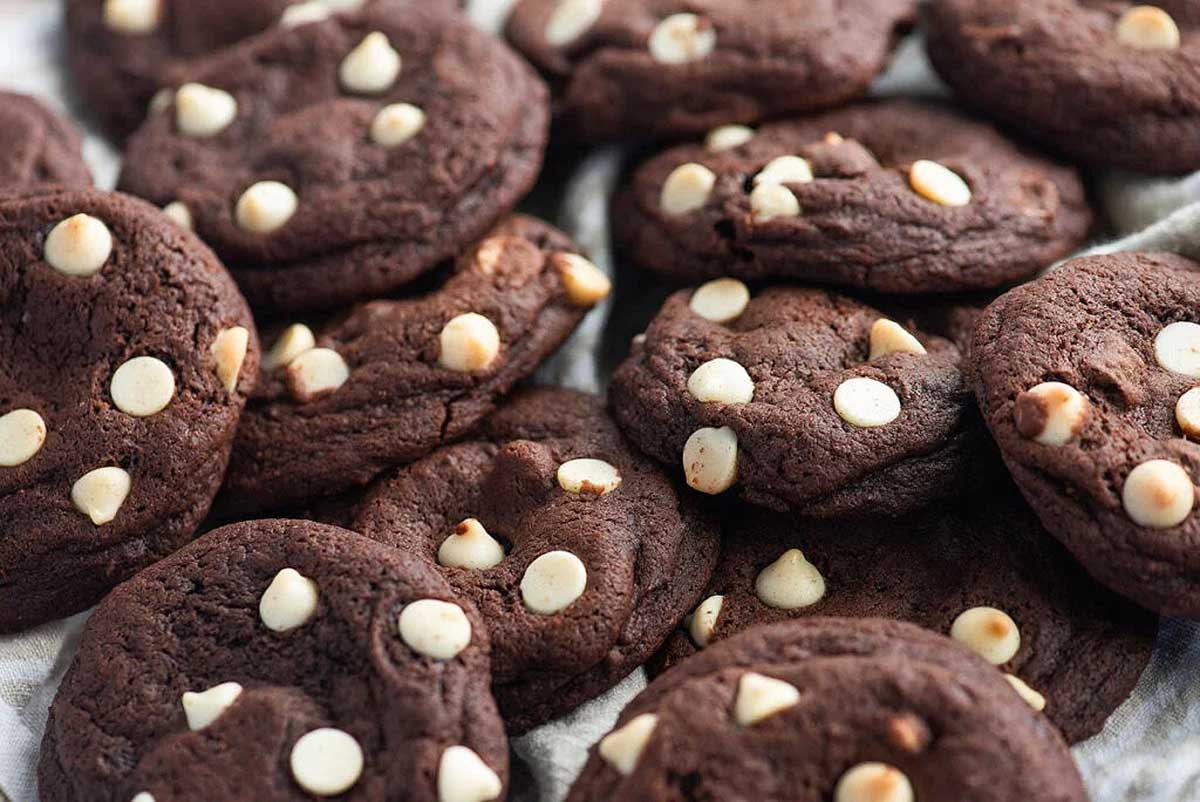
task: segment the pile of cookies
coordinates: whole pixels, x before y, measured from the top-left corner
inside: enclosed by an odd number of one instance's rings
[[[0,628],[9,635],[96,606],[50,711],[39,766],[41,802],[193,802],[204,799],[490,802],[510,798],[508,738],[568,715],[641,669],[655,678],[592,750],[569,801],[1083,802],[1087,794],[1067,746],[1093,736],[1131,692],[1151,656],[1160,614],[1200,617],[1200,265],[1174,254],[1132,253],[1062,261],[1100,231],[1081,170],[1109,166],[1171,174],[1200,168],[1200,10],[1084,0],[932,0],[919,16],[916,0],[518,0],[502,40],[477,29],[450,0],[65,0],[74,85],[125,155],[117,192],[93,189],[76,128],[25,96],[0,93]],[[675,284],[600,396],[529,382],[614,285],[563,231],[515,211],[537,183],[551,136],[570,150],[626,138],[651,146],[612,200],[620,320],[651,279]],[[862,99],[903,35],[920,23],[931,60],[963,103]]]

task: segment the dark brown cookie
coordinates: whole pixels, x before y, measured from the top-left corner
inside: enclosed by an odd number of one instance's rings
[[[900,520],[869,518],[812,521],[744,507],[731,511],[723,527],[722,555],[700,607],[668,642],[656,663],[656,671],[668,668],[710,644],[758,624],[810,616],[879,617],[904,620],[957,638],[1034,691],[1029,702],[1046,714],[1072,744],[1094,734],[1129,695],[1151,656],[1158,618],[1096,584],[1042,527],[1014,488],[1000,484],[992,490]]]
[[[367,5],[362,11],[292,28],[277,28],[190,66],[173,75],[174,100],[148,119],[128,145],[120,186],[160,205],[180,203],[197,231],[222,257],[256,309],[332,308],[389,294],[454,255],[487,232],[531,186],[540,168],[548,117],[545,86],[517,55],[461,17],[419,4],[384,2]]]
[[[1160,0],[1153,7],[1123,0],[935,0],[929,5],[928,52],[938,72],[957,89],[961,99],[1077,161],[1159,173],[1182,173],[1200,168],[1200,34],[1200,7],[1192,0]]]
[[[81,157],[82,139],[78,129],[33,97],[0,91],[0,194],[27,191],[32,187],[49,184],[73,188],[86,188],[92,186],[92,175]]]
[[[676,487],[655,465],[633,451],[606,415],[600,398],[565,390],[544,388],[523,392],[490,418],[474,441],[445,448],[376,485],[362,503],[354,528],[439,569],[459,594],[477,604],[490,630],[493,647],[493,691],[511,733],[517,733],[564,714],[613,686],[648,659],[696,601],[713,568],[718,547],[716,528],[692,503],[677,496]]]
[[[577,248],[564,234],[530,217],[510,217],[472,251],[460,258],[445,283],[423,296],[369,302],[314,333],[302,324],[287,328],[265,359],[265,372],[239,427],[234,454],[218,506],[224,513],[244,514],[302,503],[366,484],[387,468],[412,461],[472,431],[514,385],[528,376],[564,341],[592,305],[608,293],[608,279],[577,253]]]
[[[141,567],[167,555],[189,540],[206,513],[226,468],[237,422],[258,368],[258,346],[250,313],[235,285],[208,248],[141,201],[95,190],[44,194],[0,201],[0,531],[0,631],[12,631],[83,610]]]
[[[952,292],[1002,286],[1027,277],[1079,247],[1092,220],[1079,176],[1072,170],[1022,150],[990,127],[937,105],[904,99],[859,105],[813,117],[765,125],[757,131],[724,128],[713,133],[706,144],[681,145],[652,159],[635,171],[631,184],[618,198],[614,213],[619,240],[637,264],[685,282],[728,275],[744,279],[792,278],[894,293]]]
[[[885,68],[901,31],[911,25],[917,4],[912,0],[846,0],[836,3],[801,0],[705,0],[683,4],[661,0],[522,0],[508,22],[507,36],[555,85],[559,115],[572,135],[591,141],[637,136],[672,137],[698,133],[724,123],[747,123],[787,113],[801,113],[838,105],[864,93],[876,75]]]
[[[987,308],[979,324],[972,349],[974,386],[985,418],[1019,487],[1046,527],[1104,584],[1165,615],[1200,616],[1200,517],[1194,509],[1196,476],[1200,473],[1200,390],[1194,389],[1200,376],[1200,324],[1200,265],[1182,257],[1165,254],[1115,254],[1077,259],[1035,282],[1010,291]]]
[[[615,372],[611,394],[615,413],[626,434],[645,451],[663,462],[682,467],[691,487],[715,495],[738,484],[741,495],[754,503],[816,516],[863,514],[899,515],[961,490],[984,438],[955,346],[942,338],[911,332],[860,302],[825,291],[790,287],[767,288],[750,299],[749,290],[737,280],[721,279],[671,296],[625,363]]]
[[[489,691],[487,632],[478,611],[456,598],[445,580],[419,561],[344,530],[305,521],[266,520],[234,525],[209,534],[114,590],[88,621],[76,656],[51,708],[41,752],[39,783],[42,802],[187,802],[209,799],[282,802],[334,796],[343,800],[483,801],[504,799],[509,749]]]
[[[658,678],[623,711],[615,730],[598,744],[568,797],[568,802],[703,800],[787,800],[791,802],[962,802],[1083,802],[1088,799],[1069,751],[1058,736],[991,667],[952,641],[908,624],[872,619],[816,618],[758,627],[715,645]]]

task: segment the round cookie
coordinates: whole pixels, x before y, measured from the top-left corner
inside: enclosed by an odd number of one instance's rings
[[[913,23],[917,6],[913,0],[848,0],[836,3],[801,0],[704,0],[682,4],[657,0],[521,0],[507,25],[507,36],[548,78],[556,90],[557,113],[572,135],[586,140],[607,140],[638,136],[668,138],[698,133],[725,123],[749,123],[768,117],[835,106],[864,93],[876,75],[886,68],[899,35]]]
[[[1200,8],[1191,0],[1161,0],[1156,7],[1120,0],[936,0],[928,5],[928,54],[941,76],[957,89],[961,99],[1076,161],[1156,173],[1184,173],[1200,168],[1200,142],[1195,133],[1200,122]]]
[[[1098,732],[1111,713],[1128,697],[1151,656],[1158,618],[1096,584],[1041,526],[1016,491],[1002,485],[992,490],[900,520],[869,518],[811,521],[762,510],[740,509],[728,516],[723,528],[722,555],[699,607],[661,651],[656,669],[668,668],[707,646],[755,625],[811,616],[876,617],[904,620],[964,641],[1038,694],[1030,698],[1073,744]]]
[[[903,99],[863,104],[799,120],[771,123],[731,140],[719,129],[703,144],[682,145],[655,156],[635,171],[630,186],[619,195],[614,214],[618,239],[637,263],[683,282],[729,275],[744,279],[787,278],[903,294],[962,291],[997,287],[1024,279],[1076,249],[1086,237],[1092,218],[1079,176],[1072,170],[1021,149],[992,128],[939,105]]]
[[[238,524],[212,532],[119,587],[97,609],[85,627],[77,655],[51,707],[39,767],[40,798],[48,802],[189,802],[200,799],[297,801],[332,796],[347,800],[417,799],[450,802],[503,800],[509,749],[488,686],[488,641],[483,621],[475,609],[455,597],[445,580],[419,561],[341,529],[305,521],[267,520]]]
[[[180,203],[197,232],[225,260],[255,309],[288,310],[335,307],[392,293],[482,236],[527,192],[538,174],[546,141],[548,112],[545,86],[517,55],[460,16],[419,4],[380,2],[356,12],[297,27],[279,27],[189,66],[174,76],[175,94],[129,141],[120,186],[159,205]]]
[[[238,420],[258,370],[258,347],[250,312],[230,277],[204,244],[141,201],[116,194],[79,190],[0,200],[0,519],[0,631],[14,631],[85,609],[138,569],[172,552],[192,537],[222,481]]]
[[[516,383],[527,377],[560,346],[591,307],[608,293],[609,279],[577,253],[577,247],[560,232],[532,218],[518,216],[507,219],[459,261],[445,282],[425,295],[366,303],[322,328],[293,323],[276,338],[265,362],[265,371],[239,428],[231,465],[218,506],[223,513],[241,515],[303,503],[366,484],[385,469],[414,460],[474,429]]]
[[[1200,264],[1170,254],[1113,254],[1077,259],[1031,284],[1012,290],[989,306],[979,322],[972,348],[974,386],[983,415],[1018,485],[1043,523],[1100,582],[1165,615],[1200,616],[1200,516],[1194,508],[1200,457],[1194,388],[1200,375],[1195,356],[1200,349],[1196,311],[1200,306]]]
[[[73,188],[86,188],[92,186],[92,176],[82,157],[82,139],[78,129],[31,96],[0,91],[0,194],[28,192],[32,187],[50,184]]]
[[[1058,736],[990,666],[948,639],[907,624],[871,619],[816,618],[759,627],[720,643],[662,675],[625,708],[614,730],[595,747],[566,802],[623,799],[787,800],[797,802],[957,802],[966,798],[982,802],[1083,802],[1087,797],[1069,751]]]
[[[459,594],[478,606],[492,634],[493,691],[511,734],[516,734],[564,714],[610,688],[648,659],[698,599],[717,559],[717,529],[692,502],[678,497],[675,485],[655,465],[632,450],[605,413],[600,398],[562,389],[539,388],[523,392],[490,418],[473,441],[444,448],[375,485],[360,506],[354,529],[437,567]]]
[[[984,438],[955,346],[945,339],[910,331],[860,302],[827,291],[783,286],[760,291],[754,295],[738,280],[722,279],[671,296],[613,379],[611,397],[617,419],[628,436],[653,458],[682,468],[690,487],[714,495],[738,486],[741,496],[757,504],[823,517],[846,514],[899,515],[958,492],[973,473],[971,469]]]

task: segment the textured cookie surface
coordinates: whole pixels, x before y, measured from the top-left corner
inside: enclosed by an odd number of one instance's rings
[[[965,101],[1078,161],[1150,172],[1179,173],[1200,168],[1200,143],[1194,133],[1200,121],[1200,8],[1191,0],[1161,0],[1151,9],[1126,0],[939,0],[930,4],[928,53],[937,69]]]
[[[906,331],[874,309],[846,297],[819,290],[777,286],[750,296],[741,283],[723,280],[672,295],[614,378],[610,397],[622,429],[646,452],[665,463],[682,467],[691,487],[714,495],[734,488],[753,503],[820,516],[851,513],[897,515],[956,492],[971,472],[965,470],[983,436],[954,344],[940,338]],[[729,313],[713,299],[743,299]],[[886,329],[894,341],[875,333]]]
[[[509,20],[507,36],[555,85],[559,112],[574,135],[593,140],[645,135],[668,137],[698,133],[720,124],[753,122],[765,117],[804,112],[836,105],[861,94],[888,62],[899,31],[911,24],[916,4],[910,0],[852,0],[845,2],[794,0],[702,0],[685,4],[652,0],[522,0]]]
[[[512,217],[500,225],[472,251],[460,258],[443,284],[425,295],[394,301],[374,301],[355,308],[298,346],[288,346],[287,331],[279,337],[240,427],[219,509],[242,514],[301,503],[366,484],[387,468],[409,462],[471,431],[516,383],[527,377],[564,341],[589,308],[571,289],[569,267],[576,247],[563,233],[529,217]]]
[[[536,389],[521,393],[489,419],[475,440],[443,449],[376,485],[362,503],[354,529],[437,567],[460,594],[476,603],[491,630],[495,695],[511,732],[519,732],[566,713],[619,682],[653,653],[696,600],[713,568],[718,544],[715,528],[694,506],[676,496],[676,487],[655,465],[632,450],[605,414],[599,398],[564,390]]]
[[[1044,523],[1102,583],[1163,614],[1200,615],[1200,517],[1194,508],[1196,475],[1200,474],[1200,450],[1193,388],[1200,377],[1197,311],[1200,306],[1200,265],[1181,257],[1163,254],[1113,254],[1075,260],[1035,282],[1013,290],[989,306],[978,325],[972,350],[974,383],[981,410],[1019,487]]]
[[[687,281],[726,275],[747,279],[784,277],[896,293],[945,292],[997,287],[1025,278],[1078,247],[1092,222],[1079,177],[1073,170],[1019,149],[992,128],[934,104],[895,100],[861,105],[798,120],[769,124],[722,145],[716,133],[707,144],[680,145],[640,166],[614,211],[620,239],[638,264]]]
[[[772,800],[795,802],[906,800],[933,802],[961,800],[1063,802],[1087,799],[1072,758],[1059,737],[992,668],[950,640],[907,624],[871,619],[816,618],[760,627],[715,645],[658,678],[624,710],[613,733],[597,746],[567,799],[571,802],[623,799]]]
[[[249,310],[229,276],[206,247],[145,203],[120,195],[81,190],[0,201],[0,546],[0,630],[11,631],[82,610],[139,568],[170,553],[188,540],[206,513],[226,467],[237,422],[258,370],[258,349]]]
[[[196,799],[251,800],[307,800],[318,796],[377,802],[396,800],[502,799],[509,757],[502,726],[488,688],[487,636],[477,611],[455,598],[446,582],[420,562],[347,531],[310,522],[267,520],[234,525],[212,532],[121,586],[101,604],[86,626],[77,655],[53,703],[41,752],[40,795],[45,802],[142,802],[146,793],[157,802],[189,802]],[[481,789],[475,796],[452,795],[454,780]]]
[[[521,58],[462,18],[419,3],[369,3],[362,11],[296,27],[280,27],[176,72],[174,99],[152,115],[129,143],[120,185],[160,205],[179,202],[188,210],[196,231],[226,261],[255,309],[330,308],[391,293],[481,237],[531,186],[540,168],[548,115],[545,87]]]
[[[0,91],[0,193],[26,190],[37,185],[52,184],[75,188],[91,187],[92,177],[81,156],[82,141],[78,129],[32,97]]]
[[[723,532],[722,555],[699,610],[664,646],[657,668],[669,667],[711,644],[758,624],[812,616],[897,618],[972,642],[1005,672],[1015,675],[1043,697],[1045,715],[1074,743],[1098,732],[1111,712],[1126,699],[1149,660],[1154,644],[1158,618],[1096,584],[1041,526],[1014,489],[1003,487],[897,521],[873,518],[808,521],[766,511],[742,510],[728,516]],[[788,598],[779,592],[794,583],[818,585],[809,592]],[[988,636],[978,641],[970,637],[974,617]]]

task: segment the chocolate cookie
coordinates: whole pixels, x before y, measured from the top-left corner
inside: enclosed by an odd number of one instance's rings
[[[894,293],[948,292],[996,287],[1024,279],[1080,246],[1092,219],[1077,173],[1019,148],[990,127],[933,104],[894,100],[860,105],[804,119],[765,125],[758,130],[728,127],[714,131],[705,144],[684,145],[665,152],[639,167],[614,208],[619,241],[637,263],[684,282],[728,275],[744,279],[792,278]]]
[[[87,622],[77,655],[52,705],[41,752],[39,783],[43,802],[192,802],[199,799],[297,801],[332,796],[345,800],[438,800],[449,802],[503,800],[509,749],[488,686],[488,646],[484,623],[475,609],[455,597],[445,581],[421,562],[344,530],[305,521],[265,520],[234,525],[209,534],[116,589]]]
[[[1182,173],[1200,168],[1200,81],[1200,7],[1192,0],[1159,0],[1157,7],[1119,0],[934,0],[928,8],[928,53],[938,71],[956,89],[963,100],[1077,161],[1159,173]]]
[[[224,260],[256,309],[331,308],[391,293],[483,236],[532,185],[540,168],[547,127],[546,89],[521,58],[461,17],[416,3],[380,2],[358,12],[291,28],[279,27],[179,71],[173,100],[152,116],[129,142],[120,186],[160,205],[173,203]]]
[[[1169,254],[1114,254],[1077,259],[1035,282],[1011,291],[989,306],[980,320],[973,346],[973,382],[983,414],[1019,487],[1048,530],[1062,541],[1098,580],[1148,607],[1167,615],[1200,616],[1200,517],[1195,509],[1196,480],[1200,467],[1200,390],[1194,389],[1200,376],[1200,326],[1195,322],[1200,308],[1200,264]]]
[[[627,360],[614,374],[611,396],[617,418],[627,435],[653,458],[682,467],[690,487],[714,495],[740,484],[741,496],[757,504],[822,517],[849,513],[899,515],[960,491],[985,437],[974,409],[957,348],[945,339],[908,330],[858,301],[826,291],[776,286],[751,296],[746,286],[735,279],[721,279],[671,296]]]
[[[477,604],[490,630],[493,647],[493,689],[510,733],[518,733],[568,712],[618,683],[651,656],[699,597],[715,563],[718,546],[716,527],[689,501],[677,496],[676,487],[656,466],[632,450],[605,413],[600,398],[565,390],[544,388],[523,392],[490,418],[475,440],[446,448],[378,483],[364,499],[354,528],[437,568],[461,596]]]
[[[472,431],[514,385],[528,376],[564,341],[591,306],[609,293],[608,278],[577,252],[577,247],[562,233],[529,217],[512,217],[499,226],[471,252],[461,257],[444,283],[424,296],[368,302],[315,332],[300,322],[284,330],[265,359],[264,373],[239,428],[230,469],[218,506],[225,513],[245,514],[303,503],[365,484],[387,468],[412,461]]]
[[[29,191],[33,187],[50,184],[73,188],[86,188],[92,186],[92,175],[81,157],[82,139],[78,129],[33,97],[0,91],[0,194]]]
[[[1129,695],[1151,656],[1158,618],[1096,584],[1041,526],[1014,488],[1002,486],[901,520],[870,518],[811,521],[761,510],[739,509],[729,515],[723,528],[722,554],[703,601],[661,652],[656,669],[668,668],[708,645],[758,624],[809,616],[878,617],[905,620],[961,640],[1026,688],[1031,705],[1045,713],[1071,743],[1098,733],[1107,718]]]
[[[521,0],[506,26],[508,38],[544,73],[555,87],[558,112],[570,134],[591,141],[637,136],[674,137],[702,132],[723,123],[751,123],[763,118],[835,106],[864,93],[876,75],[886,67],[900,34],[914,22],[915,0],[845,0],[837,3],[802,0],[704,0],[684,4],[654,0]]]
[[[93,191],[48,193],[0,202],[0,533],[0,631],[13,631],[86,609],[116,584],[189,540],[206,514],[226,468],[238,419],[258,369],[258,347],[250,312],[229,276],[205,245],[146,204],[124,196]]]
[[[1083,802],[1087,798],[1072,757],[1060,738],[991,667],[952,641],[908,624],[872,619],[817,618],[759,627],[715,645],[658,678],[624,710],[614,731],[599,742],[568,797],[568,802],[615,800],[787,800],[791,802],[962,802]]]

